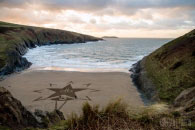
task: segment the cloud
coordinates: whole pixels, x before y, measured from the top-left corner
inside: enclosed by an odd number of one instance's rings
[[[195,5],[195,1],[193,0],[78,0],[40,0],[0,0],[0,5],[2,6],[19,8],[17,7],[23,7],[23,5],[32,4],[36,4],[44,6],[45,8],[59,10],[57,9],[62,9],[89,10],[100,10],[103,8],[107,8],[109,7],[114,8],[123,9],[123,10],[132,8],[133,9],[153,8],[164,8],[183,7],[194,7]]]
[[[148,31],[155,32],[153,31],[161,32],[164,37],[166,35],[161,30],[170,30],[171,33],[167,33],[167,36],[176,36],[172,34],[175,32],[178,36],[182,32],[191,30],[191,29],[195,28],[195,0],[78,0],[13,0],[0,0],[0,20],[22,24],[65,29],[93,35],[101,36],[106,33],[110,34],[111,33],[123,36],[127,36],[126,33],[133,34],[132,32],[142,34],[139,30],[141,30],[144,32],[149,32],[145,35],[153,34]]]
[[[96,20],[95,19],[91,19],[90,22],[92,24],[96,24]]]

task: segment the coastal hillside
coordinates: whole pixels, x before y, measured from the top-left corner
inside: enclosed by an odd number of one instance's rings
[[[134,65],[134,68],[131,70],[134,72],[132,75],[134,81],[137,86],[145,93],[147,97],[154,100],[158,100],[165,101],[171,103],[172,103],[181,92],[189,88],[195,87],[195,29],[190,32],[176,39],[169,42],[146,57],[141,61]]]
[[[37,46],[53,44],[64,44],[79,43],[83,43],[89,41],[97,41],[102,39],[94,37],[93,36],[85,35],[73,32],[65,31],[64,30],[52,29],[36,27],[20,25],[3,22],[0,21],[0,75],[8,74],[21,69],[28,68],[31,64],[26,59],[22,57],[26,52],[28,48],[33,48]]]

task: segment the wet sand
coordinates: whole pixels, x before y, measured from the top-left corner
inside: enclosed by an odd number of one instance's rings
[[[55,109],[61,110],[66,116],[72,113],[72,112],[81,113],[82,104],[87,101],[92,104],[99,104],[100,107],[104,106],[110,102],[116,100],[120,98],[125,102],[129,104],[130,106],[135,107],[143,106],[144,104],[140,97],[140,95],[137,90],[133,85],[130,77],[128,73],[118,72],[101,72],[97,73],[91,72],[80,72],[56,71],[36,70],[30,71],[26,70],[21,73],[17,74],[13,74],[8,77],[4,80],[0,82],[0,86],[7,88],[12,94],[16,98],[21,101],[24,106],[28,109],[32,111],[36,109],[51,111]]]

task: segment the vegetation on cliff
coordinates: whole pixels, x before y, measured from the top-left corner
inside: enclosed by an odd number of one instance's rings
[[[169,107],[175,111],[173,115],[178,115],[189,120],[191,123],[190,127],[186,129],[195,129],[195,30],[192,31],[176,39],[169,42],[158,49],[149,55],[145,57],[140,61],[133,65],[131,77],[132,77],[133,81],[141,92],[148,98],[153,101],[161,101],[169,103]],[[182,127],[177,129],[183,129]]]
[[[145,130],[152,130],[150,129],[158,130],[162,130],[167,129],[165,130],[182,129],[193,129],[194,127],[191,122],[189,122],[188,118],[186,118],[182,116],[176,111],[169,109],[168,109],[167,105],[163,104],[157,104],[150,106],[133,109],[125,103],[120,100],[118,100],[108,104],[108,105],[101,109],[100,110],[98,106],[93,106],[88,103],[84,103],[82,110],[82,115],[78,116],[77,114],[73,114],[65,120],[63,120],[54,125],[49,127],[45,129],[35,128],[29,127],[25,129],[28,130],[81,130],[124,130],[122,129],[129,130],[134,129]]]
[[[147,75],[153,82],[155,86],[158,93],[159,98],[164,101],[171,102],[173,102],[176,97],[184,90],[195,86],[195,29],[190,32],[172,41],[171,41],[155,51],[145,58],[144,66],[145,66],[146,71]]]
[[[42,28],[38,27],[27,26],[14,24],[4,22],[0,22],[0,75],[10,73],[17,69],[26,68],[30,66],[30,64],[26,59],[21,57],[21,56],[25,54],[28,48],[32,48],[38,46],[50,44],[62,44],[79,43],[83,43],[89,41],[94,41],[100,40],[102,39],[98,38],[95,37],[67,31],[55,29]]]
[[[4,115],[3,119],[6,119],[8,123],[4,122],[0,124],[0,130],[5,130],[5,129],[9,130],[15,128],[13,129],[36,130],[83,130],[81,129],[90,130],[104,130],[111,129],[109,130],[127,129],[131,129],[148,130],[152,129],[157,130],[161,130],[186,129],[193,130],[195,127],[194,121],[191,119],[195,119],[193,117],[191,118],[182,113],[179,112],[174,109],[170,109],[166,104],[156,104],[149,106],[136,108],[129,106],[125,103],[120,100],[115,101],[110,103],[106,106],[104,108],[100,109],[97,105],[93,106],[86,102],[83,106],[82,111],[82,115],[78,116],[78,115],[74,113],[65,120],[63,118],[59,118],[59,114],[47,114],[47,116],[41,115],[41,117],[45,120],[37,123],[32,122],[32,119],[34,120],[36,119],[31,118],[24,115],[22,119],[25,118],[32,124],[28,125],[20,125],[26,121],[22,121],[19,122],[17,121],[13,124],[10,123],[17,119],[13,118],[7,118]],[[16,113],[11,113],[7,111],[3,111],[3,114],[7,114],[14,117]],[[20,113],[24,109],[18,109],[16,114]],[[39,116],[39,113],[34,115]],[[4,105],[2,108],[6,108]]]

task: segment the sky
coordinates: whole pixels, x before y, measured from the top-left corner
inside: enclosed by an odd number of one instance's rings
[[[195,28],[195,0],[0,0],[0,21],[10,22],[20,24],[44,27],[60,29],[72,31],[91,35],[100,37],[105,36],[131,37],[164,38],[174,38],[182,35],[186,33]]]

